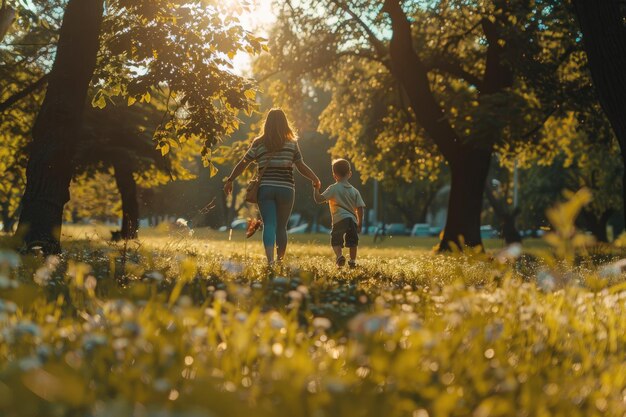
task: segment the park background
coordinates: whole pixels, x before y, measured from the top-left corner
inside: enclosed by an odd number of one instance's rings
[[[626,237],[624,233],[623,161],[626,147],[626,6],[619,0],[385,0],[190,1],[186,0],[1,0],[0,5],[0,275],[0,415],[10,417],[404,416],[427,417],[625,416],[626,407]],[[242,192],[252,172],[241,178],[235,199],[222,194],[222,179],[258,134],[264,111],[273,106],[283,107],[297,127],[305,159],[328,185],[332,157],[348,157],[358,174],[354,181],[375,213],[371,220],[391,224],[383,241],[363,237],[357,269],[337,268],[324,234],[293,233],[285,261],[268,267],[259,239],[228,228],[237,217],[255,216],[254,208],[244,204]],[[312,204],[310,185],[299,178],[296,207],[306,232],[328,226],[328,208]],[[429,237],[400,236],[405,228],[428,233]]]
[[[244,28],[268,41],[244,39],[215,55],[225,58],[221,69],[259,82],[246,92],[256,108],[223,131],[207,159],[200,136],[183,142],[173,123],[162,123],[174,115],[168,101],[167,74],[143,73],[159,55],[150,44],[166,34],[137,33],[139,48],[154,49],[125,62],[98,62],[97,79],[90,87],[69,201],[62,214],[65,223],[105,222],[126,226],[116,237],[132,238],[141,218],[144,227],[183,218],[194,227],[229,228],[237,218],[256,217],[255,210],[243,203],[243,190],[250,175],[241,177],[233,201],[221,193],[222,181],[260,129],[264,109],[282,105],[298,130],[305,159],[328,186],[332,181],[329,165],[333,157],[348,157],[358,174],[353,180],[368,205],[366,233],[392,223],[390,234],[438,235],[446,223],[451,181],[450,158],[441,154],[439,144],[411,112],[410,99],[390,73],[383,46],[392,33],[374,4],[261,2],[224,3],[218,11],[239,20]],[[415,20],[421,22],[415,36],[426,41],[417,47],[428,65],[435,95],[449,125],[480,154],[466,158],[482,162],[480,169],[456,168],[461,178],[477,176],[479,185],[458,184],[455,189],[473,189],[471,195],[460,195],[453,214],[475,233],[479,222],[483,237],[501,237],[508,243],[541,235],[549,228],[545,210],[562,198],[562,191],[589,188],[595,199],[583,211],[577,224],[603,242],[616,238],[624,228],[621,192],[623,172],[618,143],[593,91],[580,39],[570,36],[577,31],[573,8],[541,3],[535,9],[484,2],[456,9],[451,3],[415,2]],[[17,225],[25,182],[30,130],[43,97],[62,15],[62,2],[22,2],[18,21],[3,44],[3,144],[0,165],[3,174],[1,212],[3,230],[10,233]],[[328,210],[313,203],[309,187],[299,178],[293,226],[300,232],[326,231],[330,222]],[[505,28],[494,46],[488,45],[480,14],[501,14]],[[125,51],[114,36],[101,46],[100,60]],[[131,107],[123,97],[129,87],[141,89],[128,100],[140,102]],[[180,52],[166,42],[159,47],[174,57]],[[481,240],[462,229],[456,230],[473,244]],[[488,57],[496,51],[504,62],[495,64]],[[442,18],[450,21],[450,27],[441,27]]]

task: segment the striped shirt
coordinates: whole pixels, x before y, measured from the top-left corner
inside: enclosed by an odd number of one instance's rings
[[[302,160],[302,156],[297,141],[287,141],[282,149],[273,153],[267,150],[263,140],[255,140],[250,147],[244,157],[244,161],[249,163],[255,161],[257,164],[257,173],[260,174],[264,167],[268,166],[260,180],[260,186],[267,185],[290,188],[295,190],[295,183],[293,173],[293,168],[295,163]]]

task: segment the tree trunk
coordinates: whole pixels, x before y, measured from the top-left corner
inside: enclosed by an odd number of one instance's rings
[[[120,193],[122,202],[122,223],[121,232],[119,236],[120,240],[129,240],[138,238],[139,220],[139,210],[137,189],[137,185],[133,175],[133,171],[129,164],[122,162],[114,162],[114,173],[116,184]]]
[[[8,6],[3,3],[3,7],[0,8],[0,41],[2,41],[8,30],[12,24],[15,18],[16,13],[15,10]]]
[[[9,210],[9,202],[7,201],[4,205],[3,203],[0,213],[2,224],[2,231],[6,233],[10,233],[12,230],[14,224],[14,220],[11,215],[10,217]]]
[[[584,47],[588,57],[591,74],[600,103],[610,122],[618,139],[622,154],[622,159],[626,161],[626,118],[623,113],[626,108],[626,29],[618,0],[573,0],[583,36]],[[624,183],[624,214],[626,222],[626,183]]]
[[[439,251],[448,251],[455,245],[462,250],[464,246],[482,246],[480,231],[483,192],[490,164],[491,146],[465,145],[452,126],[431,87],[427,67],[414,48],[411,21],[404,11],[400,0],[385,0],[382,9],[391,19],[392,36],[389,45],[389,52],[391,60],[391,71],[395,79],[401,83],[407,95],[417,122],[434,142],[450,166],[452,179],[450,199],[446,225],[439,247]],[[505,50],[498,25],[488,19],[483,19],[481,23],[488,45],[484,74],[477,86],[481,96],[497,93],[512,85],[513,73],[503,58]],[[476,76],[471,76],[472,82],[476,82]]]
[[[592,211],[587,210],[583,210],[582,214],[586,226],[598,242],[604,243],[608,243],[607,225],[612,213],[610,210],[605,212],[598,218]]]
[[[70,0],[66,7],[55,59],[49,80],[47,92],[33,128],[33,138],[27,170],[27,184],[23,199],[23,205],[17,234],[24,239],[24,251],[39,246],[46,253],[60,253],[60,237],[63,208],[69,197],[69,186],[73,172],[72,159],[84,108],[89,84],[94,72],[99,44],[99,35],[103,12],[103,0]]]
[[[484,193],[493,209],[496,217],[500,223],[503,239],[504,237],[505,244],[520,243],[522,242],[522,238],[515,224],[517,216],[520,214],[518,209],[509,210],[505,203],[497,199],[492,190],[489,189],[489,184]]]
[[[482,247],[482,241],[480,233],[483,194],[489,170],[491,159],[491,150],[472,147],[468,146],[466,150],[462,152],[460,157],[450,161],[451,187],[446,223],[441,241],[439,245],[439,251],[448,251],[456,247],[461,250],[465,247]]]

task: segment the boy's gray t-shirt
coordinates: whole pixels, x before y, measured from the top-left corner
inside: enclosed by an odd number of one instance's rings
[[[340,181],[331,185],[321,194],[329,203],[332,219],[332,223],[336,224],[341,221],[347,219],[352,219],[357,222],[355,212],[357,208],[365,207],[365,204],[361,196],[359,191],[346,181]]]

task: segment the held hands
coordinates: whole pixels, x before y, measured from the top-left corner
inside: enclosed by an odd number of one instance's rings
[[[224,192],[226,195],[230,195],[232,193],[233,189],[233,184],[232,180],[227,179],[224,186]]]
[[[316,178],[317,179],[312,180],[312,184],[313,188],[319,191],[321,188],[321,184],[320,180]]]

